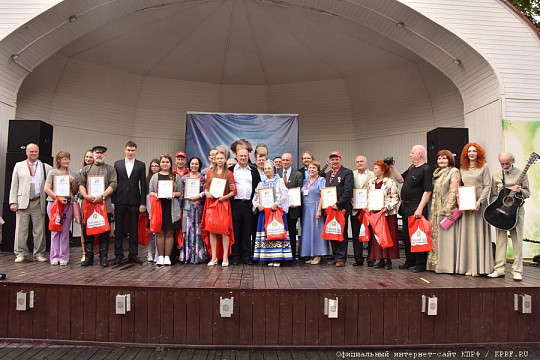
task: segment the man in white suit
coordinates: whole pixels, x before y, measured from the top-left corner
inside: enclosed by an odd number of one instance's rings
[[[39,149],[38,145],[31,143],[26,146],[26,151],[27,159],[16,164],[13,171],[9,200],[10,206],[10,210],[16,213],[16,224],[14,250],[16,257],[15,262],[18,263],[26,261],[29,254],[27,243],[28,234],[30,223],[32,223],[34,248],[33,253],[34,259],[40,262],[48,261],[44,254],[46,249],[45,232],[46,195],[44,191],[44,185],[48,171],[51,170],[51,166],[43,163],[38,159],[39,155]]]

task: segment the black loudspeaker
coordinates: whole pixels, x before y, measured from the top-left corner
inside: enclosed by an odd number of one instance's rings
[[[437,160],[436,156],[439,150],[448,150],[454,154],[456,162],[456,167],[459,168],[460,164],[460,158],[461,152],[465,145],[469,142],[468,129],[466,128],[446,128],[440,127],[427,132],[427,141],[428,163],[433,171],[437,166],[436,161]]]
[[[42,121],[38,120],[10,120],[9,124],[8,141],[7,152],[25,152],[26,145],[33,142],[39,146],[40,154],[52,155],[53,126]]]
[[[6,163],[5,184],[4,201],[9,202],[9,196],[11,185],[12,176],[15,164],[20,161],[26,160],[26,152],[8,152],[6,155]],[[39,156],[39,160],[54,167],[53,163],[54,159],[49,155],[43,154],[40,152]]]

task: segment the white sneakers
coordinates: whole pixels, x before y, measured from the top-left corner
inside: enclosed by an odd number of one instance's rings
[[[505,274],[503,273],[501,273],[497,271],[493,271],[493,272],[487,275],[490,278],[504,278],[505,276]]]
[[[522,281],[522,274],[520,273],[514,273],[513,275],[513,279],[516,281]]]
[[[163,261],[163,265],[170,266],[171,264],[170,258],[169,256],[165,256]]]
[[[164,265],[164,258],[163,256],[159,256],[158,259],[157,263],[155,264],[160,265]]]

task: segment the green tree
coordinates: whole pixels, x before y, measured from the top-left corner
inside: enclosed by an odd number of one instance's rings
[[[510,4],[511,3],[527,17],[536,27],[540,29],[540,0],[509,0]]]

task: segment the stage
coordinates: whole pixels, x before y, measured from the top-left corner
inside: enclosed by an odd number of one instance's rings
[[[352,258],[343,269],[325,265],[296,264],[282,267],[252,266],[208,267],[204,264],[161,267],[147,263],[141,265],[125,264],[104,269],[97,265],[86,268],[79,267],[80,248],[72,248],[71,259],[77,259],[67,266],[52,266],[48,263],[14,263],[14,254],[0,253],[0,272],[7,274],[7,280],[0,282],[0,338],[11,341],[32,340],[77,344],[83,343],[156,345],[184,347],[241,348],[308,348],[319,347],[350,348],[413,347],[443,344],[538,344],[540,337],[540,269],[525,265],[523,282],[514,282],[508,270],[506,279],[435,274],[430,272],[418,273],[397,268],[404,260],[394,260],[394,269],[389,270],[352,266]],[[532,314],[522,314],[513,310],[514,293],[532,295]],[[25,311],[16,311],[16,294],[21,291],[35,291],[35,307]],[[123,316],[115,313],[115,295],[130,293],[132,301],[132,310]],[[437,316],[429,316],[421,312],[421,295],[436,296],[438,300]],[[330,319],[323,312],[324,298],[338,299],[338,318]],[[235,297],[232,317],[221,317],[219,309],[220,298]],[[146,258],[145,250],[141,249],[140,258]]]

